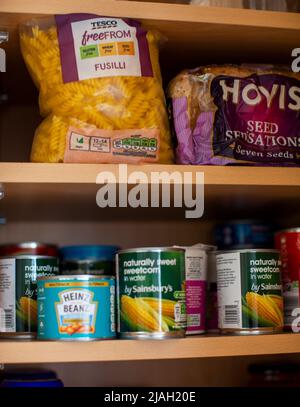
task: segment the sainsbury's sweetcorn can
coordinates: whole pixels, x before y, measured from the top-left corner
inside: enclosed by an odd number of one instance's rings
[[[259,249],[255,250],[244,250],[222,251],[216,253],[218,301],[219,325],[221,333],[244,334],[274,333],[281,332],[283,328],[283,304],[281,274],[281,263],[278,251],[270,249]]]
[[[110,339],[115,338],[116,334],[115,329],[115,278],[111,276],[77,275],[71,276],[66,276],[45,277],[38,280],[38,340],[64,340],[68,341],[77,340],[91,340]]]
[[[180,248],[169,247],[171,248],[140,248],[119,251],[116,258],[117,270],[118,331],[120,338],[145,339],[158,339],[184,337],[186,328],[186,302],[185,279],[185,251]]]
[[[30,339],[36,337],[37,325],[37,278],[40,277],[56,275],[59,271],[58,251],[56,246],[52,245],[34,242],[23,242],[25,243],[7,244],[0,246],[0,338],[7,339]]]

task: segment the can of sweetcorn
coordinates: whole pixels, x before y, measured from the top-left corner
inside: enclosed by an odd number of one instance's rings
[[[9,339],[29,339],[36,336],[37,326],[37,277],[57,275],[59,272],[58,252],[56,246],[33,242],[27,242],[25,243],[0,245],[0,338]]]
[[[281,262],[279,252],[275,250],[264,249],[220,251],[216,253],[219,326],[221,333],[244,334],[261,334],[282,332],[283,326],[283,304],[281,274]]]
[[[186,305],[185,274],[185,250],[180,248],[140,248],[119,251],[116,257],[117,271],[118,332],[120,338],[145,339],[158,339],[184,337],[186,328]]]

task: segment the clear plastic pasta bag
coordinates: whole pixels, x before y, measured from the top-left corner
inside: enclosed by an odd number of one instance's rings
[[[20,31],[21,52],[32,77],[39,90],[39,105],[42,116],[46,117],[36,130],[31,153],[31,161],[40,162],[118,163],[122,162],[135,164],[156,162],[169,163],[173,161],[173,153],[159,63],[158,34],[143,29],[139,23],[133,20],[99,16],[87,14],[71,14],[33,20],[22,25]]]

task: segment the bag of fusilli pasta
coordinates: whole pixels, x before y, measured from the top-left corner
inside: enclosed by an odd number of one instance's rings
[[[70,14],[34,20],[22,25],[20,32],[21,51],[33,79],[39,89],[39,102],[41,114],[46,117],[36,131],[31,152],[31,160],[35,162],[119,163],[170,163],[173,159],[173,154],[159,64],[158,47],[159,36],[151,31],[143,29],[139,23],[133,20],[98,16],[87,14]]]

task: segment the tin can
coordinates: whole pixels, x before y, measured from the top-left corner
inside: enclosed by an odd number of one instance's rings
[[[283,328],[283,305],[281,275],[281,264],[279,252],[275,250],[267,249],[258,249],[256,250],[241,250],[217,252],[216,257],[217,273],[218,295],[219,323],[219,327],[222,333],[245,334],[274,333],[281,332]]]
[[[216,247],[203,244],[197,244],[197,245],[185,247],[180,247],[185,250],[185,262],[186,284],[186,302],[187,324],[186,335],[201,334],[206,332],[206,302],[207,280],[208,256],[209,251],[216,249]]]
[[[297,315],[292,316],[293,310],[300,307],[300,299],[299,290],[300,286],[299,282],[300,274],[300,228],[295,228],[279,231],[275,236],[275,247],[280,251],[282,264],[282,278],[283,286],[284,308],[284,313],[285,329],[290,330],[292,329],[292,325]]]
[[[56,245],[36,242],[24,242],[22,243],[16,243],[6,244],[0,245],[0,257],[4,256],[7,257],[11,256],[28,255],[44,256],[51,257],[58,257],[58,249]]]
[[[182,248],[168,247],[164,248],[139,248],[119,251],[116,262],[117,266],[117,290],[118,312],[118,333],[121,338],[144,339],[158,339],[184,337],[186,328],[185,271],[185,252]]]
[[[29,339],[36,336],[37,324],[37,278],[41,276],[51,276],[59,273],[59,265],[56,246],[48,245],[33,242],[26,243],[5,245],[0,246],[0,338],[8,339],[12,338]]]
[[[216,244],[220,250],[252,249],[259,248],[273,248],[273,241],[274,231],[272,226],[264,222],[257,220],[233,220],[216,226],[215,235]]]
[[[219,333],[218,322],[218,310],[217,287],[217,282],[216,259],[216,250],[212,250],[207,253],[207,261],[208,265],[207,270],[207,300],[206,323],[206,329],[208,333]]]
[[[82,245],[84,246],[68,246],[60,248],[60,259],[61,273],[65,275],[89,274],[90,275],[115,275],[115,255],[120,247],[114,246]]]
[[[57,378],[56,373],[51,371],[37,370],[28,370],[24,371],[15,371],[4,374],[4,378],[0,383],[0,388],[60,388],[64,387],[64,386],[61,380]]]
[[[85,275],[46,277],[38,279],[38,339],[42,340],[91,341],[89,340],[111,339],[115,338],[116,334],[115,329],[115,278],[111,276],[101,276]]]

